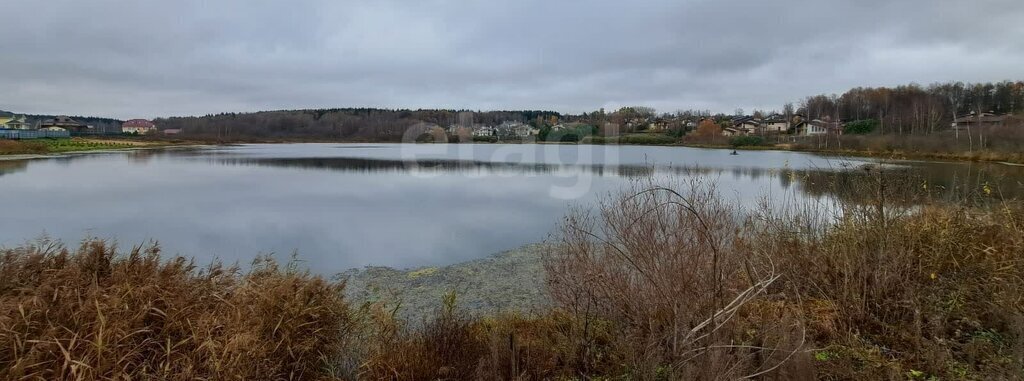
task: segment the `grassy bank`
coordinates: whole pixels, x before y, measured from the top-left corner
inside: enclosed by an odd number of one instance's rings
[[[780,136],[753,137],[707,137],[687,136],[680,143],[690,147],[735,149],[773,149],[849,156],[876,157],[895,159],[915,159],[961,161],[978,161],[1024,163],[1024,131],[1018,127],[1001,127],[997,128],[978,129],[972,136],[959,136],[949,131],[924,135],[858,134],[802,137]],[[748,138],[750,141],[738,141],[742,138]]]
[[[1024,153],[983,151],[967,152],[932,152],[893,150],[877,150],[831,149],[817,148],[806,146],[787,144],[759,145],[755,146],[735,146],[728,144],[700,143],[687,142],[680,145],[693,148],[720,149],[747,151],[757,151],[772,150],[802,152],[840,156],[874,158],[898,160],[930,160],[984,162],[998,162],[1018,164],[1024,164]]]
[[[479,302],[455,292],[436,294],[405,290],[412,297],[437,300],[435,307],[417,306],[424,314],[412,318],[400,312],[405,302],[374,295],[349,299],[344,280],[332,281],[262,259],[249,272],[220,267],[197,268],[181,257],[161,257],[158,249],[118,251],[103,242],[89,241],[72,251],[47,243],[7,250],[0,255],[0,379],[79,379],[394,379],[398,380],[469,379],[816,379],[961,380],[1022,379],[1024,368],[1024,208],[1016,202],[995,200],[984,191],[955,203],[934,201],[916,180],[867,175],[861,180],[835,184],[864,196],[833,204],[789,202],[742,211],[724,200],[712,183],[637,184],[636,188],[605,199],[594,209],[579,209],[567,216],[552,243],[535,247],[541,260],[535,267],[504,269],[539,274],[549,301],[541,310],[467,314],[465,305]],[[430,268],[384,275],[363,290],[438,279],[479,280],[488,276]],[[504,267],[499,260],[486,267]]]
[[[167,146],[173,143],[161,142],[143,141],[124,138],[115,139],[85,138],[73,137],[75,138],[53,139],[9,140],[0,139],[0,155],[39,155],[82,152],[140,148]]]

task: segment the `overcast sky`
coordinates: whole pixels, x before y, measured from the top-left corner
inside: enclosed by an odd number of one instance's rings
[[[3,0],[0,11],[0,109],[24,113],[66,114],[135,118],[275,109],[338,107],[537,109],[576,112],[630,105],[648,105],[663,111],[692,108],[722,111],[781,108],[782,103],[818,93],[840,93],[851,87],[946,81],[993,81],[1024,78],[1024,0],[774,0],[712,0],[595,1],[521,0],[456,1],[432,0],[302,0],[280,1],[238,0],[94,0]]]

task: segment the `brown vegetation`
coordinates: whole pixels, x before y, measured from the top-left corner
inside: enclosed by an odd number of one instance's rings
[[[873,134],[867,135],[819,136],[794,139],[790,138],[782,138],[778,140],[790,142],[789,148],[795,150],[853,153],[899,157],[952,159],[982,161],[1000,161],[1024,163],[1024,124],[995,127],[974,128],[969,134],[966,130],[956,134],[951,131],[920,135],[888,135]]]
[[[802,324],[783,306],[751,313],[749,305],[762,297],[778,276],[774,266],[739,245],[743,217],[705,184],[691,183],[683,194],[667,188],[650,188],[604,202],[597,216],[583,210],[570,216],[563,227],[563,247],[547,260],[552,295],[560,309],[570,314],[583,329],[575,333],[573,340],[582,343],[578,354],[581,358],[582,375],[621,375],[644,379],[725,379],[748,378],[771,373],[799,353],[802,342]],[[606,343],[595,342],[589,327],[600,327],[616,334],[605,337]]]
[[[141,250],[137,248],[123,255],[102,241],[87,241],[75,252],[45,241],[39,244],[3,252],[0,258],[0,379],[94,380],[113,379],[314,379],[327,375],[339,353],[350,322],[348,310],[340,294],[340,286],[291,268],[280,269],[272,260],[258,260],[247,274],[216,265],[200,270],[181,256],[162,260],[157,249]]]
[[[871,197],[862,197],[860,202],[843,202],[835,212],[825,213],[818,208],[790,209],[765,208],[757,217],[755,232],[747,242],[753,251],[765,253],[784,271],[776,286],[781,298],[803,309],[820,378],[844,379],[1024,379],[1024,307],[1018,291],[1024,286],[1024,211],[1018,203],[991,202],[991,190],[981,186],[974,200],[963,201],[955,205],[928,202],[927,185],[919,186],[918,195],[906,195],[917,181],[908,178],[895,183],[880,176],[841,185]]]
[[[0,139],[0,155],[31,154],[44,154],[49,152],[47,145],[39,142],[23,141]]]

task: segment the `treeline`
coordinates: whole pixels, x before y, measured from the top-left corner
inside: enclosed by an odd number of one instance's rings
[[[534,123],[538,120],[548,120],[561,117],[557,112],[536,110],[475,112],[467,110],[422,110],[359,108],[287,110],[249,113],[226,113],[196,117],[176,117],[154,120],[160,129],[182,129],[188,136],[226,140],[243,139],[312,139],[378,141],[399,141],[411,127],[421,124],[444,126],[454,125],[471,126],[476,124],[493,125],[506,121],[514,121]]]
[[[800,113],[812,119],[836,119],[850,121],[874,119],[879,122],[879,133],[911,134],[930,133],[949,128],[952,121],[958,116],[974,113],[992,112],[999,114],[1014,114],[1024,111],[1024,81],[1005,81],[996,83],[937,83],[924,87],[914,84],[889,88],[854,88],[841,95],[818,95],[805,98],[796,108],[791,104],[786,104],[783,108],[785,114]]]
[[[399,141],[410,128],[419,124],[446,126],[496,125],[506,121],[524,122],[538,128],[550,127],[558,123],[578,122],[593,126],[617,125],[620,130],[626,132],[641,130],[655,120],[662,121],[665,131],[686,132],[686,121],[696,121],[706,116],[726,120],[732,115],[716,114],[704,110],[657,114],[652,107],[633,106],[606,113],[604,109],[575,115],[536,110],[504,111],[480,111],[444,109],[418,109],[339,108],[212,114],[199,117],[174,117],[155,120],[160,129],[182,129],[190,137],[230,140],[263,139],[386,141]],[[957,116],[984,112],[1010,114],[1024,112],[1024,81],[1004,81],[995,83],[938,83],[925,86],[914,84],[892,87],[858,87],[841,94],[809,96],[798,102],[785,104],[781,111],[755,111],[753,115],[763,117],[778,114],[788,117],[798,114],[814,119],[851,121],[874,120],[878,125],[877,134],[922,134],[948,130],[951,123]]]

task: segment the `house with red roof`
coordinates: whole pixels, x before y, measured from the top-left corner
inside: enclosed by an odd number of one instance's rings
[[[134,119],[126,121],[122,125],[122,133],[129,134],[143,135],[152,132],[156,131],[156,126],[151,121],[142,119]]]

